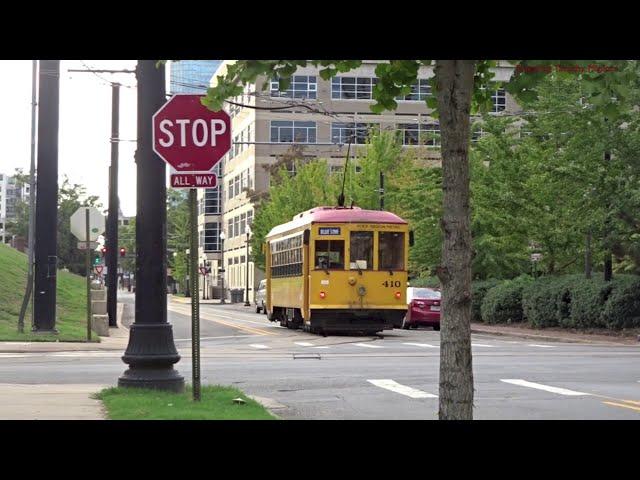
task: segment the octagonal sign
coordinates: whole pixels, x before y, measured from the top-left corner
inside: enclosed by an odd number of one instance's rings
[[[70,218],[70,229],[72,234],[81,241],[96,241],[100,235],[105,231],[105,218],[103,214],[94,207],[79,207]],[[86,240],[86,210],[89,209],[89,238]]]
[[[229,116],[225,111],[213,112],[200,103],[204,95],[182,94],[177,94],[167,101],[153,116],[153,149],[159,156],[179,173],[192,172],[209,172],[231,148],[231,121]]]

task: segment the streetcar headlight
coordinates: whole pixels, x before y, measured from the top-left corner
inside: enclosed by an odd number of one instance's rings
[[[401,292],[396,292],[395,294],[395,298],[398,299],[402,298],[401,297]]]
[[[319,294],[319,295],[321,299],[325,299],[326,295],[327,294],[323,291],[322,290]]]

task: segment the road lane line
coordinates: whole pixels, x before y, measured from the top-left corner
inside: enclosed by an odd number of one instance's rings
[[[331,347],[329,346],[315,346],[312,348],[321,349],[328,349]]]
[[[475,343],[471,343],[471,346],[482,347],[489,347],[491,348],[495,347],[493,345],[483,344]]]
[[[568,396],[590,396],[590,393],[579,392],[557,387],[555,387],[527,381],[522,379],[501,379],[502,382],[537,389]]]
[[[420,343],[415,343],[407,342],[402,344],[405,344],[403,345],[416,346],[426,348],[439,348],[439,346],[432,345],[428,344]]]
[[[619,407],[631,409],[640,412],[640,407],[633,406],[625,404],[613,402],[604,401],[603,403],[606,404]]]
[[[385,348],[382,346],[369,344],[363,343],[354,343],[353,345],[362,347],[371,348]]]
[[[531,344],[526,345],[531,347],[548,348],[555,348],[555,347],[550,345],[532,344]]]
[[[424,398],[437,398],[437,395],[429,393],[407,386],[398,383],[393,380],[389,379],[369,379],[368,382],[372,384],[381,388],[389,390],[415,399]]]
[[[267,346],[262,344],[249,344],[250,347],[258,349],[269,349],[271,348]]]
[[[307,347],[311,346],[315,346],[311,343],[307,342],[294,342],[294,344],[301,346]]]

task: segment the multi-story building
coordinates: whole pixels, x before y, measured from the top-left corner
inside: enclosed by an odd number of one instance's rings
[[[246,264],[249,268],[249,301],[253,300],[254,287],[264,275],[246,258],[247,228],[252,222],[255,210],[247,191],[258,193],[268,190],[270,178],[268,167],[295,145],[303,157],[328,159],[330,172],[338,172],[343,168],[347,146],[351,139],[355,149],[364,144],[371,129],[390,129],[399,131],[403,144],[408,148],[421,146],[427,158],[437,161],[439,157],[439,124],[425,104],[425,100],[431,93],[427,79],[433,75],[432,67],[420,68],[417,82],[409,95],[399,99],[396,111],[373,115],[369,107],[373,102],[373,90],[377,82],[375,71],[378,61],[364,61],[360,67],[326,81],[319,76],[318,68],[312,67],[298,68],[287,91],[279,92],[277,79],[259,78],[254,85],[247,86],[243,95],[231,100],[225,108],[232,118],[232,147],[219,166],[219,184],[223,189],[216,193],[198,192],[201,205],[199,225],[200,233],[200,256],[212,260],[214,273],[225,267],[225,288],[246,290]],[[495,113],[517,109],[514,100],[502,89],[493,94]],[[496,81],[508,80],[513,70],[512,66],[499,64],[496,70]],[[235,61],[223,61],[211,82],[212,86],[216,84],[216,76],[225,74],[227,67]],[[223,230],[226,236],[224,243],[224,266],[222,260],[220,234]]]
[[[21,201],[28,201],[30,190],[29,184],[19,185],[15,177],[0,173],[0,236],[4,244],[6,241],[6,224],[16,218],[16,204]]]
[[[171,94],[182,93],[202,93],[203,89],[209,85],[212,75],[215,73],[222,61],[218,60],[183,60],[176,62],[169,62],[169,80],[170,78],[169,91]]]

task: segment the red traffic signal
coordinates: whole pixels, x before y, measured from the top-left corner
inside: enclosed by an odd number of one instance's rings
[[[120,250],[120,256],[123,257],[124,257],[126,253],[126,249],[123,247],[121,247]]]
[[[103,256],[106,255],[107,249],[106,247],[102,247],[101,252]]]

